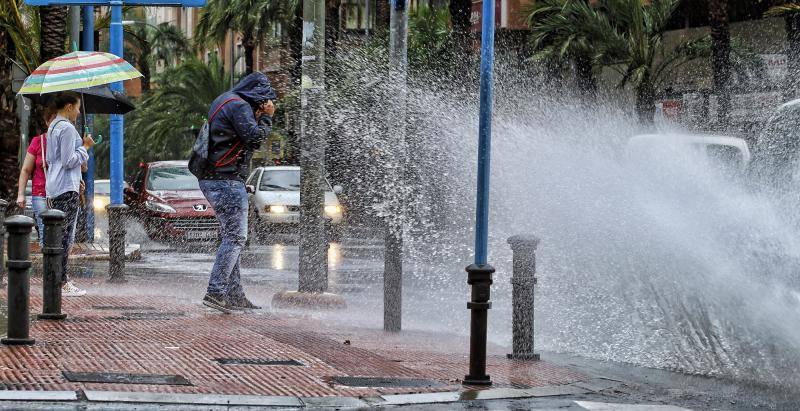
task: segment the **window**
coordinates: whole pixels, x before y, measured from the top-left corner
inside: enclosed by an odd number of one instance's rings
[[[151,168],[147,180],[147,190],[173,190],[177,191],[184,190],[199,190],[199,183],[196,177],[185,167],[161,167]]]

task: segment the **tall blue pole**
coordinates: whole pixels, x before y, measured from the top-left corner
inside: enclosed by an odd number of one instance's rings
[[[490,290],[494,268],[487,263],[488,245],[488,219],[490,164],[493,78],[495,7],[495,0],[483,0],[482,9],[482,31],[480,81],[479,142],[478,153],[477,194],[475,242],[475,263],[467,267],[468,281],[472,288],[471,299],[467,306],[471,312],[470,335],[470,350],[469,373],[463,380],[463,385],[492,385],[491,378],[486,372],[486,353],[488,322],[488,311],[491,307]]]
[[[479,145],[478,152],[477,194],[476,215],[475,246],[475,265],[483,265],[487,263],[488,248],[489,198],[491,135],[493,100],[493,80],[495,8],[494,0],[483,1],[482,10],[482,31],[480,81]]]
[[[123,115],[111,115],[110,124],[110,192],[111,196],[110,201],[113,205],[123,204],[123,178],[124,173],[123,150]],[[110,52],[120,57],[123,57],[123,37],[122,14],[122,1],[110,1],[111,9],[110,36]],[[111,89],[122,92],[123,88],[122,82],[116,82],[111,84]]]
[[[89,151],[88,167],[85,180],[86,190],[85,194],[86,200],[86,205],[85,209],[86,215],[86,242],[94,242],[94,193],[95,161],[94,152],[92,147]],[[94,6],[85,6],[82,8],[83,16],[83,25],[82,50],[87,51],[94,51]],[[85,121],[87,127],[89,132],[93,132],[93,115],[87,115]]]

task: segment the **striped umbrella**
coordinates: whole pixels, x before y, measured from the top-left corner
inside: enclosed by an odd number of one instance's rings
[[[42,94],[70,90],[74,90],[132,79],[142,76],[134,67],[123,59],[110,53],[98,52],[76,51],[47,61],[41,65],[28,76],[20,89],[19,94]]]

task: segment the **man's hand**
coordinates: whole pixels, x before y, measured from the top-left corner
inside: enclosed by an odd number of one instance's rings
[[[257,115],[258,113],[260,118],[260,114],[265,114],[270,117],[273,117],[275,112],[275,108],[274,104],[272,100],[268,100],[264,103],[262,103],[258,110]]]
[[[246,192],[250,194],[254,194],[255,192],[255,186],[253,185],[246,185]]]

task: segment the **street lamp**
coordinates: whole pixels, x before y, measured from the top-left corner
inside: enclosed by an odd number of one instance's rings
[[[488,245],[488,219],[490,163],[493,79],[495,7],[495,1],[483,0],[482,9],[482,31],[480,81],[480,101],[477,194],[475,240],[475,263],[466,268],[468,275],[468,282],[472,287],[472,296],[467,308],[471,310],[470,343],[470,356],[469,373],[463,381],[463,385],[491,385],[490,376],[486,374],[486,355],[488,311],[491,307],[490,290],[494,268],[487,263]]]

